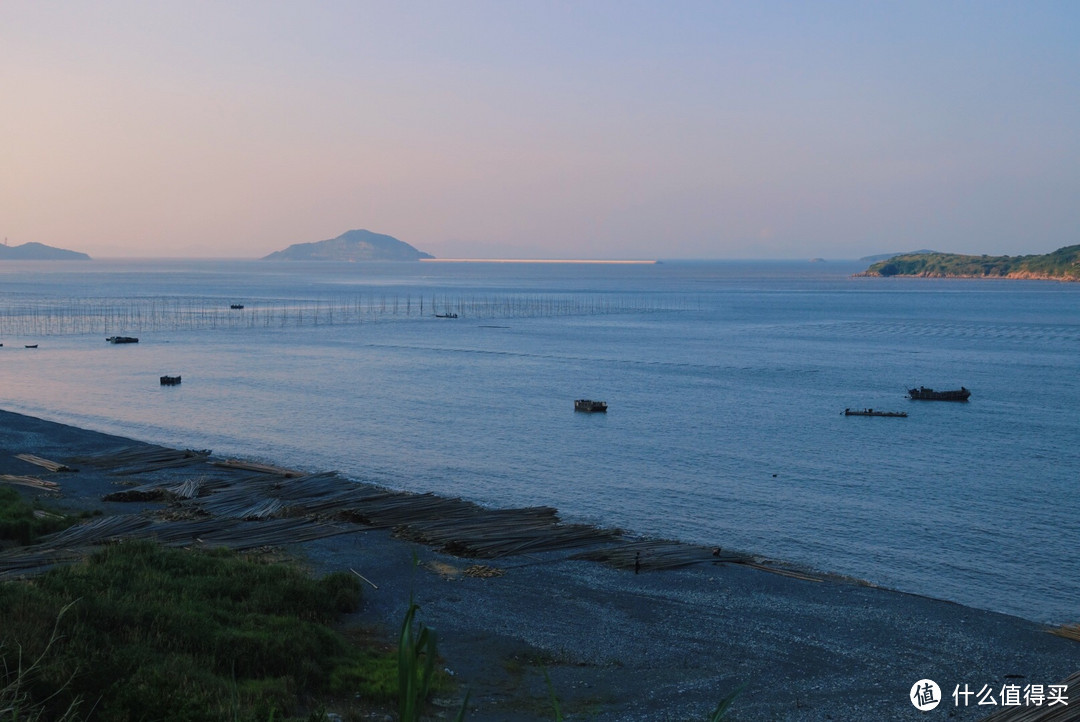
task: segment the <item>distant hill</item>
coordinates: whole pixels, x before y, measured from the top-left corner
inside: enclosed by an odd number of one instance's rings
[[[863,257],[857,260],[865,262],[871,263],[889,259],[897,256],[906,255],[911,255],[932,254],[938,252],[928,249],[923,249],[914,251],[883,254],[879,254]]]
[[[30,242],[15,246],[0,245],[0,260],[90,260],[90,256],[84,253],[57,248],[34,242]]]
[[[873,264],[859,276],[888,276],[954,278],[1002,278],[1080,281],[1080,245],[1072,245],[1044,255],[1010,256],[982,256],[936,253],[907,254],[893,257]]]
[[[365,230],[350,230],[336,238],[317,242],[300,243],[294,244],[283,250],[269,254],[263,260],[358,262],[363,261],[415,261],[420,259],[433,257],[394,237]]]

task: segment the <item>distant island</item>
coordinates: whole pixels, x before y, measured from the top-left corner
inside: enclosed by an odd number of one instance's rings
[[[265,256],[262,260],[295,261],[365,262],[372,261],[413,261],[435,258],[392,236],[361,229],[348,231],[335,238],[323,241],[294,244],[285,249]]]
[[[875,263],[858,276],[948,278],[996,278],[1080,281],[1080,245],[1073,245],[1042,255],[1010,256],[965,255],[932,252],[903,254]]]
[[[91,260],[89,254],[57,248],[35,242],[29,242],[16,246],[0,245],[0,260]]]

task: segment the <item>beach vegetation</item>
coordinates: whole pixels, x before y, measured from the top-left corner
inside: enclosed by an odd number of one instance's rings
[[[555,721],[560,722],[564,719],[559,701],[547,670],[546,667],[543,671],[546,686],[548,691],[548,695]]]
[[[720,700],[717,705],[707,717],[707,722],[719,722],[726,718],[728,712],[737,697],[741,692],[743,688],[741,686]]]
[[[293,565],[266,562],[224,550],[198,551],[168,549],[149,542],[129,541],[107,547],[82,563],[54,569],[28,580],[0,583],[0,720],[65,719],[77,707],[81,716],[68,718],[117,722],[134,719],[255,721],[306,719],[326,700],[370,694],[373,702],[389,703],[398,692],[392,682],[395,656],[383,645],[360,644],[335,628],[342,614],[355,610],[360,601],[360,582],[351,575],[337,573],[315,580]]]
[[[6,545],[25,545],[35,543],[40,537],[66,528],[92,514],[85,512],[74,515],[66,514],[58,510],[48,508],[36,500],[30,502],[14,488],[0,486],[0,548]]]
[[[414,722],[419,719],[423,704],[427,698],[435,677],[435,663],[438,657],[437,648],[437,636],[435,630],[426,626],[417,619],[418,606],[411,598],[400,631],[398,647],[398,667],[399,719],[403,722]]]

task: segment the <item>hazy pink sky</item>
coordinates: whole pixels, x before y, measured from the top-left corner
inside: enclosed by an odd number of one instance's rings
[[[440,257],[721,258],[845,258],[925,247],[954,252],[1039,253],[1080,242],[1080,7],[1076,2],[600,2],[358,2],[79,1],[3,0],[0,7],[0,232],[13,245],[34,241],[104,257],[259,257],[293,243],[327,239],[357,227],[387,233]]]

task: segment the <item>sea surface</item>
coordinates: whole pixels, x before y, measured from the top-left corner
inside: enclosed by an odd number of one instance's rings
[[[95,261],[0,264],[0,406],[8,410],[176,447],[196,448],[308,470],[329,471],[395,488],[459,496],[492,506],[552,505],[564,518],[742,551],[867,580],[875,584],[1047,622],[1080,622],[1080,531],[1074,501],[1080,469],[1080,283],[856,278],[859,262],[669,262],[653,265],[430,263],[331,265],[257,262]],[[916,386],[971,389],[968,403],[910,401],[904,391]],[[844,417],[847,407],[909,412],[907,418]],[[608,414],[574,413],[576,397],[607,400]],[[137,335],[139,344],[107,345],[106,335]],[[159,386],[162,374],[183,375],[180,387]]]

